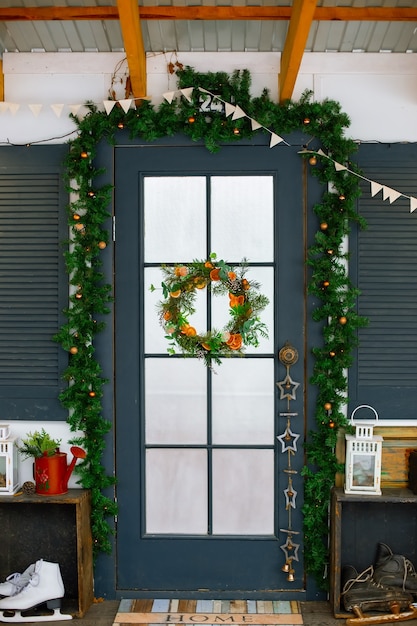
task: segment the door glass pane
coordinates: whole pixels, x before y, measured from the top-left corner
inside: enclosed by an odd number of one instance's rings
[[[261,320],[266,326],[268,337],[263,337],[258,333],[259,346],[245,346],[244,352],[248,354],[261,353],[273,353],[274,339],[274,272],[272,267],[255,267],[249,268],[246,274],[247,279],[255,281],[260,285],[258,293],[264,295],[269,299],[269,303],[259,316]],[[230,303],[229,296],[227,294],[220,296],[212,297],[213,326],[218,329],[224,328],[230,319],[229,309]]]
[[[165,337],[165,333],[163,328],[160,323],[158,315],[158,305],[163,299],[161,284],[163,280],[163,274],[160,267],[150,267],[145,269],[144,276],[145,330],[145,353],[159,353],[166,354],[170,343]],[[188,317],[189,323],[196,328],[198,333],[204,333],[207,328],[206,306],[207,290],[195,290],[195,313]],[[152,284],[156,290],[151,290]]]
[[[179,449],[148,449],[146,455],[146,533],[152,533],[207,534],[207,454],[205,450]]]
[[[206,234],[206,177],[145,177],[144,182],[144,206],[145,262],[189,262],[198,257],[205,248]]]
[[[252,262],[264,262],[273,260],[273,176],[213,176],[211,180],[211,208],[212,222],[211,226],[212,244],[212,250],[218,254],[218,258],[238,262],[245,258]]]
[[[206,373],[203,366],[197,368],[194,359],[154,359],[150,358],[145,360],[145,428],[147,444],[204,444],[207,440],[207,426]]]
[[[274,360],[270,359],[242,359],[224,360],[218,375],[213,377],[213,411],[212,424],[213,444],[240,444],[253,445],[262,444],[273,445],[274,441]]]
[[[213,534],[222,534],[251,535],[258,534],[274,534],[274,459],[272,450],[221,450],[213,450]]]

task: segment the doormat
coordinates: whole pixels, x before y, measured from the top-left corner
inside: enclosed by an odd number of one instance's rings
[[[168,624],[201,626],[215,625],[220,626],[247,625],[266,626],[271,625],[290,626],[303,624],[299,601],[225,600],[171,600],[159,599],[153,600],[140,599],[136,600],[122,600],[112,626],[129,626],[134,624],[166,626]]]

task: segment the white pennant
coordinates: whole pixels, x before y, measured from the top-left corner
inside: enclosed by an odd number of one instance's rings
[[[116,101],[112,100],[104,100],[103,103],[107,115],[109,115],[112,110],[116,104]]]
[[[259,130],[257,129],[262,128],[262,125],[258,122],[255,119],[251,118],[251,126],[252,130]]]
[[[414,212],[417,208],[417,198],[411,197],[410,198],[410,213]]]
[[[0,115],[8,110],[8,103],[6,102],[0,102]]]
[[[235,108],[232,119],[235,120],[245,117],[246,117],[246,113],[237,105]]]
[[[78,115],[77,114],[80,109],[82,105],[80,104],[75,104],[71,105],[68,105],[69,107],[70,112],[74,115]]]
[[[318,154],[322,156],[328,156],[322,151],[324,150],[320,149],[317,151],[317,155]]]
[[[283,141],[283,138],[278,135],[274,133],[271,133],[270,145],[269,147],[271,148]]]
[[[233,113],[234,113],[236,107],[233,105],[227,102],[225,104],[225,113],[226,117],[228,117]]]
[[[373,181],[371,181],[371,196],[373,197],[378,193],[380,192],[383,187],[382,185]]]
[[[187,88],[181,89],[181,94],[186,98],[188,102],[191,102],[191,96],[193,92],[194,87],[189,87],[191,88]]]
[[[165,100],[167,100],[168,103],[171,104],[173,100],[175,95],[175,91],[169,91],[171,92],[167,92],[163,93],[163,96]]]
[[[118,101],[125,113],[127,113],[132,103],[132,99],[123,99]]]
[[[52,110],[58,118],[60,118],[64,107],[64,104],[52,104],[50,105]]]
[[[385,200],[390,199],[391,192],[393,191],[390,187],[383,185],[382,189],[383,193],[383,198],[384,202]]]
[[[13,116],[14,115],[15,115],[19,109],[20,108],[20,104],[14,103],[9,103],[9,108]]]
[[[342,171],[347,170],[347,167],[337,162],[334,162],[334,166],[336,171]]]
[[[36,118],[39,114],[43,106],[42,104],[29,104],[28,106],[31,111]]]
[[[383,192],[384,200],[388,198],[390,202],[391,203],[398,199],[402,194],[399,192],[393,189],[388,187],[384,187]]]

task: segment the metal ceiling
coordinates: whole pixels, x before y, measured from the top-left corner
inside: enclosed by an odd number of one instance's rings
[[[0,0],[0,54],[6,52],[101,52],[124,51],[124,46],[122,33],[118,19],[42,20],[19,19],[2,21],[1,11],[5,9],[29,9],[51,7],[117,7],[117,0]],[[145,52],[178,51],[264,51],[283,52],[289,21],[284,19],[268,20],[218,20],[146,19],[142,17],[141,22]],[[331,20],[319,21],[313,19],[304,50],[311,52],[391,52],[396,53],[417,52],[417,21],[347,21]],[[204,6],[216,6],[287,7],[293,4],[283,0],[176,0],[140,0],[139,7],[165,6],[189,7]],[[417,0],[322,0],[318,0],[317,7],[352,7],[417,8]]]

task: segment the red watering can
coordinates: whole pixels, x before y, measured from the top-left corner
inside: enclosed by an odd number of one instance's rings
[[[34,463],[35,493],[43,495],[58,495],[67,493],[68,489],[68,482],[77,461],[77,459],[81,459],[86,457],[86,452],[81,448],[77,446],[73,446],[69,449],[73,456],[71,462],[67,467],[67,454],[60,452],[58,448],[55,453],[49,457],[46,452],[42,457],[35,458]]]

